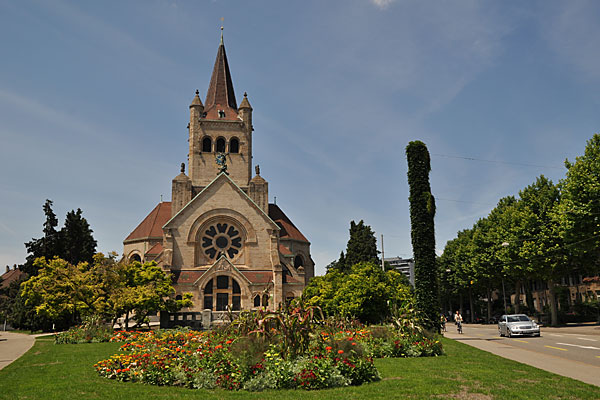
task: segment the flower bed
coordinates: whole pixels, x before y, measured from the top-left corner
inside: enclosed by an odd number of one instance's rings
[[[276,332],[270,336],[255,330],[242,335],[239,330],[200,332],[185,330],[167,330],[152,332],[116,332],[111,341],[122,341],[121,353],[99,362],[94,366],[100,375],[113,379],[160,385],[174,385],[192,388],[222,388],[232,390],[242,389],[256,391],[267,389],[294,388],[307,390],[360,384],[379,380],[379,374],[373,363],[373,357],[409,357],[438,355],[443,353],[440,342],[415,333],[404,334],[391,328],[379,327],[375,329],[334,330],[325,326],[315,326],[301,351],[292,351],[283,345],[286,341]]]

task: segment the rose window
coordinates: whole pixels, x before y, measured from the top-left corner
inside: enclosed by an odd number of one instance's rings
[[[226,255],[229,259],[233,259],[240,251],[242,246],[240,233],[233,225],[226,223],[219,223],[211,225],[208,229],[206,229],[202,238],[202,247],[204,252],[210,259],[214,259],[218,258],[222,255]]]

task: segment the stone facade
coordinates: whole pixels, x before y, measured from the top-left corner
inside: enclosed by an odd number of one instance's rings
[[[185,174],[185,163],[181,167],[181,172],[172,181],[172,201],[160,203],[124,241],[124,258],[141,261],[154,260],[165,270],[173,274],[177,296],[187,292],[193,295],[194,307],[187,311],[222,311],[226,308],[241,310],[262,307],[273,309],[282,303],[300,295],[307,282],[314,276],[314,265],[310,253],[310,243],[276,204],[268,204],[268,182],[262,177],[258,165],[252,177],[252,108],[245,93],[241,105],[237,106],[224,45],[221,41],[204,105],[197,90],[190,106],[189,135],[189,176]]]

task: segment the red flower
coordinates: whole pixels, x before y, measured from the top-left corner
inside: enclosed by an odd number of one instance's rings
[[[339,351],[338,349],[338,354],[343,354],[344,352],[344,351],[340,349]]]
[[[327,346],[326,349],[327,352],[329,352],[333,349],[332,348],[331,346]]]

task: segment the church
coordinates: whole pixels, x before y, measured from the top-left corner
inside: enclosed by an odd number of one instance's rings
[[[172,181],[171,202],[161,201],[124,240],[124,259],[144,262],[154,261],[172,275],[177,296],[192,292],[194,307],[188,311],[198,312],[234,310],[249,310],[262,307],[273,310],[283,303],[301,295],[305,286],[314,275],[314,263],[310,254],[310,242],[278,206],[268,202],[268,183],[260,174],[259,165],[253,168],[252,145],[253,132],[252,109],[246,93],[238,107],[221,32],[221,40],[204,104],[197,90],[190,105],[188,171],[186,175],[185,164],[181,164],[181,172]]]

